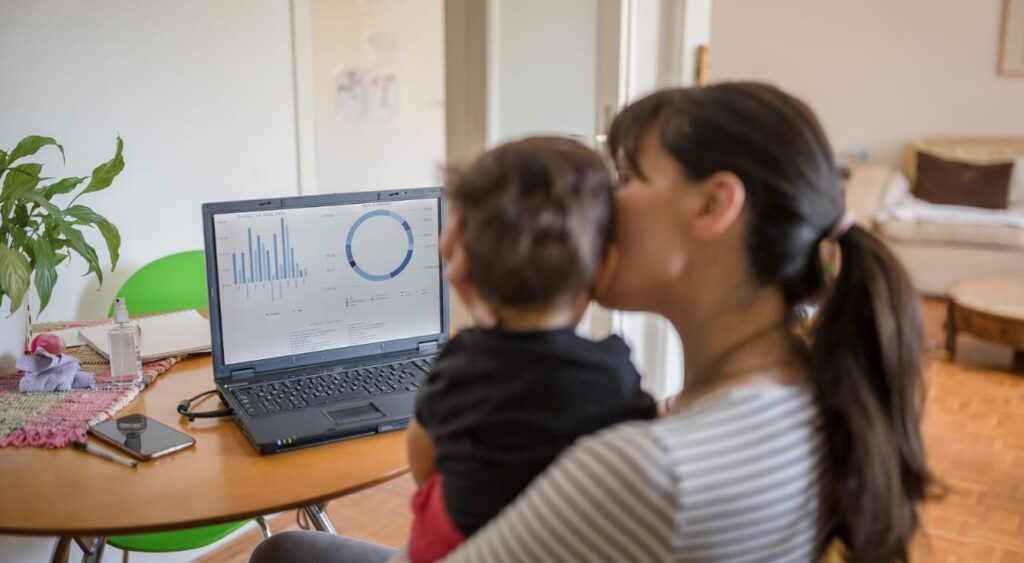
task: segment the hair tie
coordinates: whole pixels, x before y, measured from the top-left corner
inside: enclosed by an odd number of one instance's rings
[[[856,222],[853,214],[845,211],[828,232],[826,236],[818,243],[818,254],[826,279],[826,283],[830,288],[838,277],[842,262],[841,251],[839,242]]]
[[[842,238],[856,222],[853,214],[847,211],[840,218],[829,231],[824,240],[835,243],[838,243]]]

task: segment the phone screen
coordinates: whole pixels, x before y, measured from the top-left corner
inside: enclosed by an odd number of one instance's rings
[[[94,425],[88,430],[92,434],[138,458],[148,459],[189,447],[195,443],[193,438],[164,424],[140,414],[133,414]]]

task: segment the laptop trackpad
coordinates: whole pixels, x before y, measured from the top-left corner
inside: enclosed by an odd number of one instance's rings
[[[324,411],[327,416],[337,425],[346,424],[366,420],[383,417],[384,413],[371,404],[363,406]]]

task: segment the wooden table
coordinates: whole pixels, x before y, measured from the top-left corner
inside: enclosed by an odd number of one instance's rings
[[[1013,370],[1024,371],[1024,278],[993,278],[958,283],[950,289],[947,328],[947,345],[951,358],[955,360],[957,332],[967,332],[976,336],[1014,349]]]
[[[213,386],[210,356],[206,355],[185,360],[160,376],[117,416],[139,412],[196,437],[194,448],[142,463],[135,470],[71,448],[48,450],[33,448],[0,448],[0,533],[61,536],[65,547],[80,536],[101,536],[183,528],[238,520],[299,507],[315,505],[396,478],[407,471],[404,431],[394,432],[261,457],[230,419],[198,419],[191,424],[175,410],[180,401]],[[200,404],[200,411],[218,405],[215,399]],[[97,439],[89,442],[105,448]]]

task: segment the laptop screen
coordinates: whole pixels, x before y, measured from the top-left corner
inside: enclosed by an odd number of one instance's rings
[[[431,198],[217,214],[213,218],[224,364],[232,364],[442,333],[442,284],[438,244],[440,227],[438,198]]]

